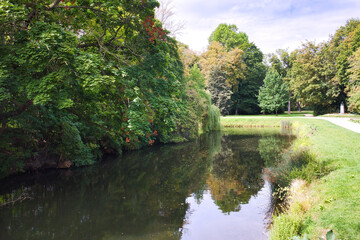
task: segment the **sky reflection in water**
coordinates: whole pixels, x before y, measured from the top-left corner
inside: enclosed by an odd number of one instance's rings
[[[6,201],[12,195],[17,195],[25,191],[32,199],[10,206],[0,208],[0,239],[8,240],[17,239],[99,239],[103,240],[128,239],[207,239],[267,239],[266,231],[272,207],[271,184],[263,180],[263,169],[270,166],[282,149],[288,146],[292,137],[287,134],[280,134],[280,130],[244,130],[240,129],[205,135],[197,142],[175,145],[158,146],[140,151],[127,153],[120,158],[95,166],[65,171],[50,171],[43,173],[25,174],[17,178],[9,178],[0,182],[0,201]]]

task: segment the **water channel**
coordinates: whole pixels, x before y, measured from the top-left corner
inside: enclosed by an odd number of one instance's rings
[[[156,146],[139,151],[128,152],[117,159],[111,159],[97,165],[83,168],[30,173],[8,178],[0,182],[0,202],[21,196],[30,197],[21,202],[0,207],[0,240],[28,239],[45,240],[51,239],[62,240],[97,240],[142,239],[146,240],[161,239],[206,240],[228,239],[260,240],[269,238],[267,231],[273,207],[271,184],[265,180],[263,170],[272,164],[282,149],[287,148],[293,138],[291,134],[285,133],[278,129],[233,129],[204,135],[198,141],[181,144]]]

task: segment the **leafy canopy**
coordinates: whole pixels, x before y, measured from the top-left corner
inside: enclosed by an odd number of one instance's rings
[[[258,97],[259,105],[262,110],[262,112],[266,112],[270,113],[275,112],[276,114],[283,109],[288,99],[288,94],[287,87],[281,76],[279,74],[275,69],[270,69],[267,73],[264,82],[263,86],[260,88]]]
[[[237,47],[240,47],[241,45],[249,42],[247,34],[239,31],[236,25],[232,24],[220,24],[211,34],[209,38],[209,44],[210,44],[215,41],[216,41],[222,44],[228,51]]]

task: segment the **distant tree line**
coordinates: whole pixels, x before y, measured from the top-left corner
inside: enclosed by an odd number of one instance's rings
[[[313,109],[316,115],[331,112],[339,111],[340,104],[344,102],[349,112],[360,113],[360,19],[349,19],[344,27],[340,27],[328,41],[317,44],[313,42],[307,42],[291,53],[283,49],[279,49],[274,53],[264,56],[254,43],[249,42],[248,37],[245,33],[239,31],[235,25],[221,24],[216,28],[209,38],[209,46],[206,52],[201,55],[199,62],[202,71],[206,78],[207,88],[211,93],[213,102],[220,110],[223,115],[236,114],[277,113],[298,108],[299,112],[304,106]]]

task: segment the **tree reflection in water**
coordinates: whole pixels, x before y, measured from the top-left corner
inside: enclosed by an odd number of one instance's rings
[[[281,136],[252,135],[248,134],[237,135],[231,134],[226,134],[221,137],[221,150],[214,156],[211,174],[207,181],[213,198],[215,202],[224,213],[236,212],[241,210],[241,204],[248,204],[250,197],[254,195],[263,187],[264,183],[262,176],[262,169],[266,166],[266,162],[270,162],[270,159],[279,154],[289,141],[285,137],[282,141]],[[279,151],[272,151],[275,149]],[[269,149],[273,146],[273,149]]]
[[[265,157],[258,152],[259,140],[264,137],[260,134],[233,134],[216,132],[201,137],[197,142],[176,145],[158,146],[140,151],[127,153],[118,159],[104,162],[100,165],[90,167],[61,171],[60,170],[25,174],[21,176],[6,179],[0,182],[0,200],[5,201],[11,194],[25,188],[33,199],[0,208],[0,239],[113,239],[182,239],[182,226],[187,223],[186,214],[190,209],[186,200],[191,193],[200,204],[205,190],[209,189],[215,202],[223,213],[240,211],[242,204],[248,203],[249,199],[263,187],[262,170],[265,165]]]

